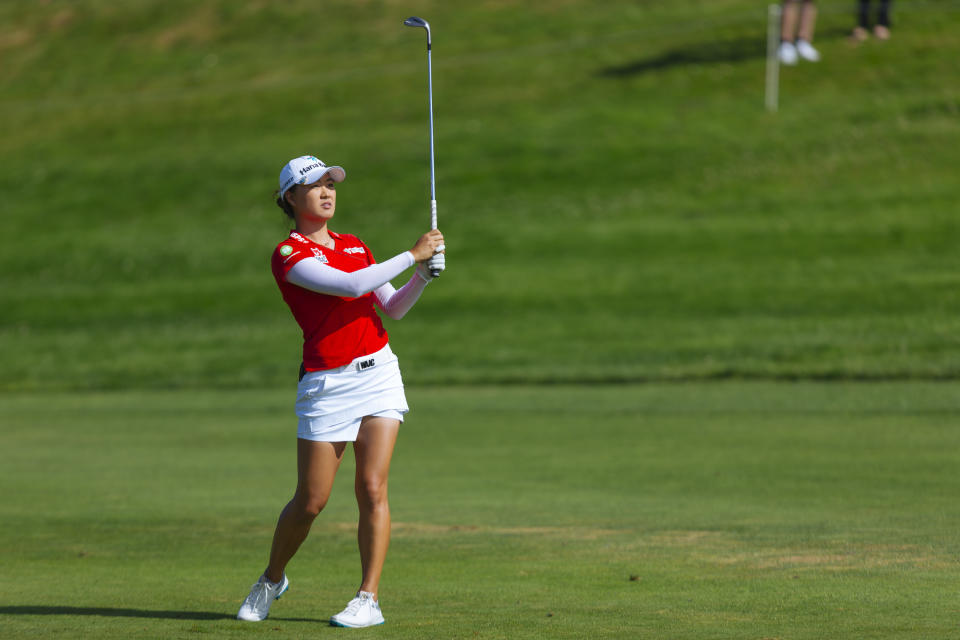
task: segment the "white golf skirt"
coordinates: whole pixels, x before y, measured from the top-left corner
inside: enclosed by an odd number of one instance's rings
[[[403,415],[409,411],[397,358],[388,344],[378,352],[357,358],[349,364],[338,368],[306,373],[299,383],[296,405],[298,420],[298,438],[316,441],[335,442],[351,442],[356,440],[362,418],[366,416],[380,416],[403,420]]]

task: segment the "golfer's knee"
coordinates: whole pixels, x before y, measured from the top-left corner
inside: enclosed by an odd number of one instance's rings
[[[376,507],[387,504],[387,477],[372,474],[358,478],[356,488],[357,499],[360,503]]]
[[[311,520],[317,517],[326,505],[328,496],[315,495],[307,494],[303,495],[297,494],[291,504],[298,518]]]

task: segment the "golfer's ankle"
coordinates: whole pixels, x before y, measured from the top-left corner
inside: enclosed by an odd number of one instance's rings
[[[283,571],[275,572],[271,572],[269,568],[263,574],[266,579],[275,584],[280,583],[283,579]]]

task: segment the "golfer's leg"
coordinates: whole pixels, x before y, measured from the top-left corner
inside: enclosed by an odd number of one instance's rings
[[[387,493],[389,467],[398,433],[400,422],[394,419],[368,416],[364,418],[355,446],[356,460],[355,490],[359,509],[358,541],[361,558],[362,580],[360,590],[377,594],[381,575],[389,545],[391,521]]]
[[[342,459],[346,443],[317,442],[301,439],[297,439],[298,465],[298,485],[294,496],[281,512],[274,535],[269,562],[265,575],[272,583],[281,581],[285,567],[307,536],[313,521],[324,507],[331,492],[336,472]]]

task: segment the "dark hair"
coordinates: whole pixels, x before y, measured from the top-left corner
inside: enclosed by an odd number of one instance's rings
[[[276,196],[276,203],[281,209],[291,220],[295,220],[295,213],[291,204],[286,200],[285,196],[281,196],[279,190],[277,190],[274,195]],[[286,192],[288,193],[298,186],[294,185]]]

